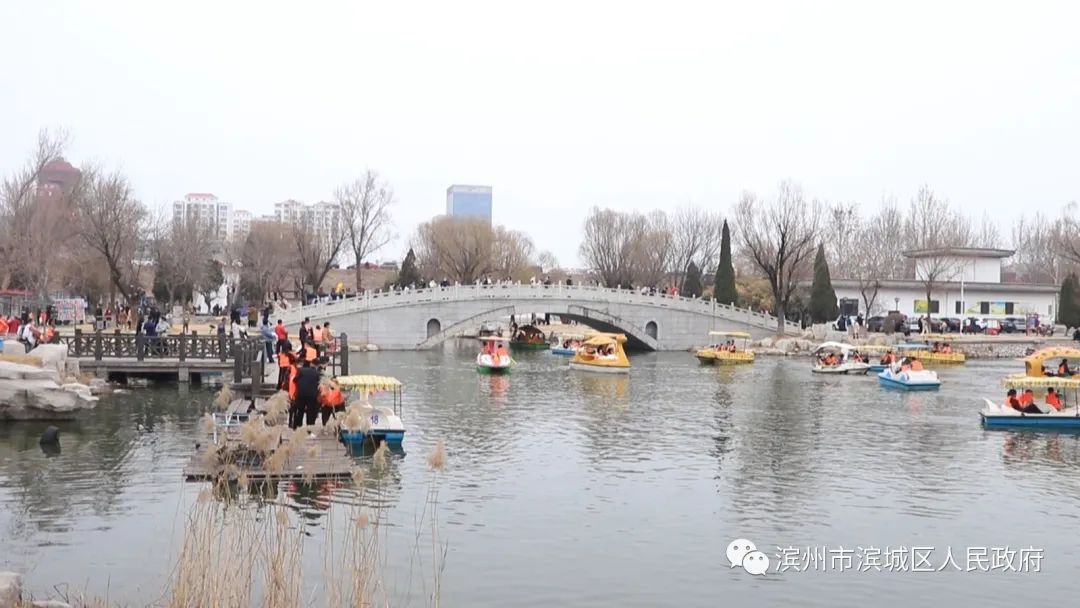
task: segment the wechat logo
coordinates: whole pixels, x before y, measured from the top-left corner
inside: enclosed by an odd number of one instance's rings
[[[758,550],[753,542],[745,539],[736,539],[728,545],[726,554],[732,568],[740,566],[748,573],[752,575],[763,575],[767,572],[770,562],[768,556]]]

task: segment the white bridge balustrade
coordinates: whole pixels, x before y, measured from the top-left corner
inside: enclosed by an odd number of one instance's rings
[[[352,343],[373,344],[385,349],[420,349],[433,347],[445,340],[475,329],[486,321],[506,321],[510,314],[520,315],[549,313],[603,330],[625,332],[633,346],[655,350],[683,350],[707,343],[710,330],[743,331],[762,337],[776,333],[777,321],[773,316],[707,300],[586,285],[495,284],[491,285],[460,285],[403,291],[367,292],[357,297],[316,303],[275,313],[291,328],[296,328],[305,317],[320,322],[329,321],[334,332],[346,333]],[[796,323],[786,322],[786,333],[798,335],[800,329]]]

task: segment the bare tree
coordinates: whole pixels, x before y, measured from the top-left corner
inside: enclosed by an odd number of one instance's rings
[[[853,272],[853,266],[858,260],[860,253],[857,246],[863,226],[856,204],[852,202],[831,204],[827,208],[828,232],[828,238],[824,240],[830,272],[834,278],[852,278]]]
[[[744,193],[736,208],[736,219],[739,227],[738,236],[742,248],[758,270],[765,275],[772,292],[777,320],[777,333],[782,336],[785,330],[786,310],[800,280],[806,277],[815,252],[820,223],[822,205],[816,201],[809,203],[804,199],[801,188],[789,181],[780,183],[777,199],[769,205],[749,192]]]
[[[486,220],[443,216],[419,225],[412,241],[412,247],[422,270],[426,276],[440,276],[465,284],[472,284],[496,271],[493,255],[493,247],[496,232]]]
[[[271,293],[283,291],[290,278],[295,247],[291,241],[292,235],[285,225],[278,222],[253,222],[250,230],[237,249],[240,263],[240,287],[242,292],[253,301],[260,302],[265,301]]]
[[[670,229],[672,234],[671,267],[681,291],[685,286],[686,271],[691,262],[703,271],[713,268],[720,247],[723,218],[721,214],[693,206],[683,206],[672,216]]]
[[[80,183],[72,184],[73,188],[55,188],[41,182],[41,178],[48,165],[61,161],[68,139],[64,132],[52,133],[44,130],[39,133],[37,145],[24,167],[5,177],[0,185],[0,253],[5,261],[0,277],[0,287],[9,287],[13,281],[30,290],[39,298],[44,298],[55,278],[56,263],[75,234],[73,201]]]
[[[634,281],[634,262],[635,250],[644,234],[644,219],[639,216],[594,207],[584,225],[583,238],[579,248],[579,256],[607,287],[615,287],[621,285],[631,285]]]
[[[671,265],[675,244],[675,237],[671,222],[664,212],[658,210],[652,212],[640,219],[638,225],[639,235],[635,240],[631,285],[659,287],[663,284]],[[684,266],[679,276],[684,276],[686,271]]]
[[[166,303],[186,302],[192,298],[194,292],[218,286],[207,285],[207,278],[210,273],[210,265],[214,262],[212,255],[216,248],[216,230],[213,224],[198,217],[176,218],[161,211],[152,223],[152,250],[156,268],[155,285],[160,285],[164,292]]]
[[[347,237],[347,232],[338,225],[318,226],[312,217],[305,215],[298,219],[292,226],[292,238],[295,249],[294,258],[297,271],[298,287],[302,293],[306,286],[313,292],[317,292],[329,271],[338,261]]]
[[[915,262],[915,277],[924,287],[927,305],[926,316],[928,320],[932,310],[932,293],[941,283],[955,280],[964,270],[963,261],[952,252],[952,248],[973,246],[975,239],[968,220],[952,208],[947,200],[938,198],[928,186],[923,185],[911,203],[905,222],[905,239],[911,249],[918,252]]]
[[[146,222],[148,217],[145,207],[135,197],[126,177],[119,172],[106,174],[94,169],[88,169],[83,172],[83,187],[78,198],[78,216],[77,225],[78,235],[88,247],[100,254],[108,270],[111,285],[127,302],[134,304],[143,293],[140,276],[143,265],[139,257],[147,242]]]
[[[494,230],[494,237],[492,243],[492,268],[503,278],[524,279],[523,273],[533,264],[532,260],[535,256],[535,247],[530,237],[522,232],[510,230],[498,225]]]
[[[1013,266],[1023,281],[1034,283],[1045,283],[1060,284],[1064,277],[1064,272],[1067,262],[1065,258],[1070,252],[1079,253],[1067,235],[1080,235],[1080,226],[1071,225],[1071,214],[1067,214],[1059,221],[1047,217],[1038,211],[1032,217],[1023,216],[1011,226],[1011,243],[1015,253],[1012,259]]]
[[[392,238],[390,208],[394,201],[393,191],[373,170],[367,170],[363,177],[339,187],[335,192],[335,199],[340,208],[342,224],[347,235],[355,263],[355,278],[358,292],[362,289],[361,277],[364,260],[387,244]]]
[[[545,272],[549,272],[558,268],[559,264],[558,260],[554,254],[550,251],[546,250],[539,253],[536,258],[536,262]]]

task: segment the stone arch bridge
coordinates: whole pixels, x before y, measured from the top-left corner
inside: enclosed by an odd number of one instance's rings
[[[511,315],[541,314],[548,313],[583,323],[600,330],[626,333],[630,347],[651,350],[682,350],[707,343],[709,330],[746,331],[758,337],[773,335],[777,327],[775,317],[710,301],[593,286],[539,285],[504,285],[497,284],[441,287],[392,292],[366,293],[354,298],[314,304],[283,311],[279,315],[292,330],[306,317],[319,322],[329,321],[335,333],[346,333],[352,343],[370,343],[384,349],[426,349],[475,329],[487,321],[504,321]],[[788,332],[798,333],[798,324],[788,322]]]

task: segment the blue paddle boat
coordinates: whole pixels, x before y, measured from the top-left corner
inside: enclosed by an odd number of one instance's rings
[[[337,382],[341,388],[356,393],[360,398],[347,406],[340,428],[340,440],[351,449],[360,448],[366,445],[377,445],[384,442],[391,448],[400,447],[405,433],[405,428],[401,419],[401,382],[395,378],[382,376],[361,375],[337,377]],[[370,395],[391,391],[393,395],[393,407],[375,406],[369,403]]]
[[[1021,429],[1080,432],[1080,409],[1077,404],[1080,397],[1080,376],[1075,375],[1077,371],[1067,365],[1068,360],[1080,360],[1080,349],[1068,347],[1050,347],[1039,350],[1025,358],[1025,373],[1006,376],[1002,381],[1003,388],[1024,391],[1029,389],[1034,393],[1047,394],[1043,397],[1037,397],[1032,403],[1040,412],[1022,412],[1012,407],[983,398],[985,406],[980,412],[981,424],[988,429]],[[1046,363],[1051,360],[1059,360],[1059,366],[1049,368]],[[1071,405],[1067,396],[1070,391],[1073,397]],[[1054,371],[1064,375],[1051,375]],[[1055,393],[1050,400],[1050,392]]]

